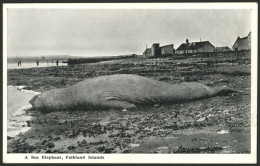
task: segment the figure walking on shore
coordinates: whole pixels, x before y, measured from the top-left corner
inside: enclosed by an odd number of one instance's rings
[[[56,64],[58,66],[59,61],[57,59]]]
[[[37,67],[39,64],[39,60],[37,60]]]
[[[18,66],[21,66],[21,60],[18,61]]]

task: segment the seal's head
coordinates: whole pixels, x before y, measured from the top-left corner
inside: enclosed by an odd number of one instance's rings
[[[40,95],[35,95],[29,102],[34,108],[36,104],[35,104],[39,96]]]

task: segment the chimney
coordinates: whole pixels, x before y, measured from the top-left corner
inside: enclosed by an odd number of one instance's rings
[[[189,42],[188,38],[187,40],[186,38],[186,44],[190,43]]]

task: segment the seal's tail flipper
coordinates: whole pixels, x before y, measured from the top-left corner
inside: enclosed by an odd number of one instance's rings
[[[217,88],[217,95],[226,95],[230,93],[239,93],[239,91],[233,89],[225,86]]]

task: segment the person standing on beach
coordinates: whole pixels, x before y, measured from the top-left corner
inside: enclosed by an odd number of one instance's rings
[[[57,59],[56,64],[58,67],[58,63],[59,63]]]
[[[39,64],[39,60],[37,60],[37,67]]]

